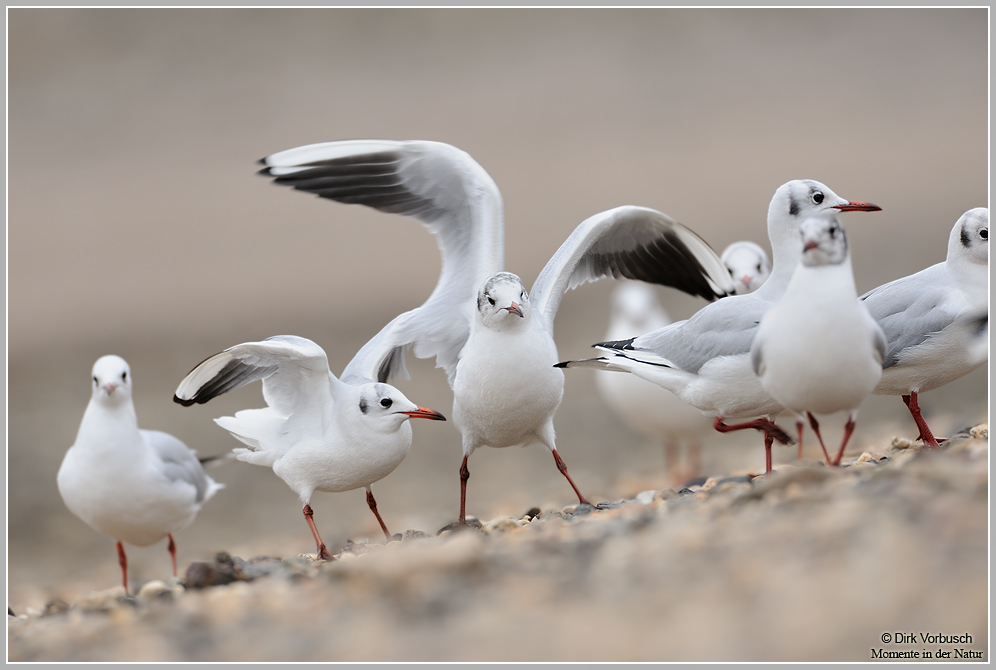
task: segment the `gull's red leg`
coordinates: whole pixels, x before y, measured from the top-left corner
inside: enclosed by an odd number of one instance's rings
[[[798,437],[798,445],[797,460],[801,460],[803,457],[803,441],[804,423],[801,419],[797,419],[796,424],[797,433]]]
[[[556,449],[552,449],[552,452],[559,471],[563,474],[570,484],[578,497],[580,504],[591,504],[580,492],[568,473],[567,466],[559,455]]]
[[[127,560],[124,548],[121,542],[117,541],[117,549],[119,562],[122,572],[122,580],[125,593],[128,596],[127,562]]]
[[[856,422],[855,417],[851,414],[845,426],[845,430],[842,443],[838,453],[833,463],[835,466],[839,465],[847,444],[854,430]]]
[[[908,395],[903,395],[902,398],[909,410],[917,426],[920,433],[920,439],[931,448],[939,448],[939,444],[941,440],[935,438],[922,415],[918,404],[916,391]]]
[[[306,502],[303,508],[303,513],[310,528],[317,545],[317,558],[325,561],[333,560],[333,557],[328,552],[319,534],[316,526],[313,520],[313,511],[309,504]]]
[[[367,502],[369,507],[376,517],[386,538],[386,541],[389,542],[393,539],[379,513],[377,509],[377,504],[371,489],[367,486],[366,491]]]
[[[465,455],[463,459],[462,464],[459,471],[461,483],[461,493],[460,506],[459,523],[462,524],[466,523],[465,509],[466,497],[466,490],[467,482],[470,476],[469,470],[467,464],[469,455]]]
[[[168,548],[172,561],[173,572],[173,576],[176,577],[177,575],[177,569],[176,548],[173,536],[170,534],[168,534],[169,541]]]
[[[816,419],[812,413],[807,412],[810,424],[817,437],[825,456],[826,461],[828,465],[832,465],[832,463],[821,436],[819,429],[819,425]]]

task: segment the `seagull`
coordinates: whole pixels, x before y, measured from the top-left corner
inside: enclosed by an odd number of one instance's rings
[[[780,300],[763,315],[750,349],[751,364],[765,390],[779,403],[799,416],[807,416],[819,440],[829,464],[838,465],[854,429],[858,406],[875,388],[882,376],[882,363],[886,355],[885,334],[858,299],[845,230],[832,212],[822,212],[800,224],[802,258]],[[814,414],[827,414],[845,410],[849,412],[842,443],[832,462],[826,451]]]
[[[264,157],[262,174],[275,178],[276,183],[341,202],[358,204],[414,217],[436,235],[443,259],[439,282],[425,304],[395,318],[363,348],[346,370],[385,381],[394,376],[406,376],[403,354],[407,346],[420,358],[435,357],[437,367],[443,367],[454,394],[453,419],[462,436],[460,524],[466,522],[466,487],[469,477],[468,458],[479,446],[504,447],[537,443],[546,446],[582,504],[590,504],[576,486],[556,448],[553,417],[563,398],[564,374],[553,366],[558,359],[553,337],[554,318],[565,290],[605,276],[623,277],[667,285],[710,300],[734,293],[733,282],[715,252],[696,234],[659,211],[627,205],[596,214],[582,222],[547,263],[528,293],[518,276],[504,271],[502,198],[493,180],[467,153],[444,143],[421,141],[349,140],[303,146]]]
[[[792,439],[771,420],[785,409],[765,391],[750,365],[750,346],[761,318],[780,299],[801,259],[801,246],[798,242],[799,222],[825,211],[878,211],[878,205],[842,199],[820,182],[809,180],[794,180],[780,186],[772,197],[768,213],[768,233],[773,254],[771,275],[757,291],[744,295],[732,295],[705,306],[690,318],[636,338],[593,345],[606,353],[600,358],[559,362],[559,367],[591,367],[632,373],[664,387],[689,404],[714,417],[713,427],[721,432],[752,428],[762,431],[765,437],[766,464],[770,464],[770,450],[774,440],[787,445]],[[729,426],[723,419],[761,417]]]
[[[681,400],[672,393],[635,375],[627,375],[604,372],[596,375],[596,384],[603,402],[622,424],[635,432],[654,439],[664,446],[665,462],[670,480],[677,484],[698,475],[698,451],[702,434],[711,428],[711,421],[706,415]],[[646,283],[634,281],[623,281],[612,292],[610,321],[606,336],[606,340],[613,341],[640,335],[669,325],[673,321],[658,300],[652,287]],[[688,445],[689,466],[686,470],[679,469],[677,462],[682,443]]]
[[[671,392],[636,376],[605,373],[596,375],[596,383],[603,401],[622,423],[636,432],[658,440],[664,445],[666,467],[672,472],[671,479],[679,483],[697,475],[701,436],[712,426],[706,415],[681,400]],[[646,282],[624,281],[613,291],[610,323],[606,336],[606,341],[616,341],[654,331],[671,324],[673,320],[657,299],[654,291]],[[770,276],[770,263],[764,249],[749,240],[731,243],[721,254],[721,260],[730,273],[738,294],[754,292]],[[678,471],[676,464],[681,443],[687,444],[690,463],[687,473]]]
[[[247,446],[233,450],[238,460],[271,468],[302,499],[304,516],[314,537],[318,560],[332,560],[315,526],[310,500],[315,491],[338,492],[364,487],[368,504],[389,543],[392,537],[379,513],[370,485],[391,473],[409,452],[413,435],[408,418],[445,420],[440,413],[415,405],[393,386],[345,376],[340,381],[330,372],[325,350],[309,339],[286,335],[235,345],[203,361],[180,382],[173,401],[185,406],[203,402],[260,379],[267,408],[238,411],[234,416],[215,418],[215,422]]]
[[[176,547],[173,535],[191,523],[204,503],[223,487],[206,474],[195,453],[176,437],[160,431],[139,429],[132,397],[132,378],[129,364],[119,356],[109,355],[98,358],[92,369],[92,394],[74,443],[67,451],[57,475],[58,489],[68,509],[95,530],[116,539],[124,589],[128,593],[127,561],[123,541],[136,546],[149,546],[168,536],[168,549],[172,560],[173,576],[177,575]]]
[[[885,332],[889,344],[882,378],[874,393],[880,395],[901,395],[919,429],[921,441],[934,449],[940,445],[922,416],[918,402],[918,394],[940,387],[968,373],[988,361],[987,338],[978,337],[988,329],[988,208],[974,208],[962,214],[953,227],[949,236],[946,260],[913,274],[873,289],[860,298]]]
[[[771,272],[771,264],[765,251],[756,243],[749,241],[739,241],[731,244],[722,252],[721,259],[735,282],[737,294],[751,293],[756,290],[767,280]]]

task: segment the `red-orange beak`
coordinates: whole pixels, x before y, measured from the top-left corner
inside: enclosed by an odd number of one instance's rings
[[[881,207],[870,203],[855,201],[850,201],[844,205],[839,205],[834,207],[841,211],[881,211]]]
[[[517,315],[521,318],[523,317],[523,313],[519,305],[513,300],[510,307],[502,308],[509,312]]]
[[[820,245],[816,241],[810,240],[805,240],[804,243],[803,252],[805,252],[818,247]]]
[[[413,418],[421,418],[433,420],[446,421],[445,417],[441,414],[433,410],[419,406],[417,410],[401,412]]]

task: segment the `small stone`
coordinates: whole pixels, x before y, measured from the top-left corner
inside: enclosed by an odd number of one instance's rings
[[[420,530],[410,530],[405,531],[401,539],[402,542],[408,542],[420,539],[423,539],[431,537],[430,535]]]
[[[988,439],[988,423],[984,423],[986,424],[981,424],[972,428],[969,433],[973,438],[978,439],[984,440]]]
[[[228,559],[212,563],[204,562],[194,562],[189,565],[185,575],[184,581],[187,588],[199,589],[227,584],[239,580],[231,558],[226,552],[220,552],[217,558]]]
[[[907,438],[898,436],[891,439],[890,448],[894,450],[900,450],[917,449],[919,448],[916,442]]]
[[[135,597],[140,602],[163,601],[170,602],[183,591],[181,586],[175,589],[163,581],[157,580],[152,580],[142,585]]]
[[[483,524],[475,517],[466,517],[466,521],[462,523],[458,521],[449,524],[437,531],[437,536],[441,535],[445,532],[451,532],[469,530],[478,530],[483,528]]]
[[[657,492],[654,490],[646,490],[640,492],[636,494],[635,498],[640,504],[645,505],[649,505],[655,498]]]
[[[581,503],[574,507],[570,513],[570,517],[584,516],[589,514],[596,509],[591,504],[585,503]]]
[[[128,598],[123,586],[119,586],[104,590],[88,592],[79,597],[74,604],[73,609],[89,613],[100,612],[109,612],[128,602],[134,602],[132,599]]]
[[[525,514],[522,518],[525,520],[528,517],[529,520],[533,519],[541,514],[541,509],[538,507],[531,507]]]
[[[56,598],[47,602],[40,616],[49,616],[63,614],[67,613],[71,609],[69,605],[60,599]],[[9,609],[9,616],[14,616],[13,611]]]
[[[504,532],[509,531],[524,525],[522,521],[513,517],[503,517],[490,521],[482,527],[483,532],[489,535],[498,532]]]

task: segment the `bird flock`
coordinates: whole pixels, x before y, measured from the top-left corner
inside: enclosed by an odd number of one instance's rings
[[[750,240],[731,244],[720,257],[699,235],[656,209],[619,206],[584,220],[553,255],[527,291],[520,277],[505,269],[502,198],[494,181],[467,153],[444,143],[424,141],[348,140],[309,145],[266,156],[260,173],[276,183],[328,199],[412,217],[436,237],[442,255],[439,282],[424,304],[393,319],[356,353],[337,378],[322,348],[311,340],[291,334],[238,344],[206,358],[179,382],[173,401],[190,407],[259,380],[266,408],[242,410],[214,421],[242,444],[231,455],[239,461],[271,468],[298,496],[320,560],[332,560],[318,532],[310,502],[315,491],[336,492],[362,488],[387,541],[392,539],[370,487],[396,469],[411,448],[413,419],[446,420],[441,413],[415,404],[388,381],[407,377],[406,350],[443,368],[453,393],[452,420],[461,436],[459,524],[467,524],[469,457],[481,446],[500,448],[538,443],[547,449],[581,505],[590,505],[557,449],[553,418],[563,398],[566,368],[587,367],[610,371],[597,380],[606,406],[636,428],[667,443],[691,437],[710,425],[721,432],[754,428],[763,434],[767,474],[771,472],[771,445],[795,441],[775,420],[783,412],[795,417],[800,458],[804,422],[814,429],[828,464],[839,465],[863,400],[871,393],[902,396],[927,447],[940,445],[920,413],[917,396],[971,372],[988,361],[988,210],[980,207],[963,213],[950,232],[946,261],[858,296],[841,212],[877,212],[877,205],[841,198],[819,181],[793,180],[776,189],[766,217],[772,260]],[[118,356],[104,356],[93,365],[91,398],[77,434],[58,471],[57,484],[67,508],[94,529],[116,540],[125,593],[128,589],[125,543],[145,547],[166,538],[176,576],[175,534],[193,521],[201,506],[223,487],[206,474],[197,454],[172,435],[138,428],[129,365]],[[561,361],[554,339],[554,320],[565,291],[606,276],[625,280],[614,296],[610,329],[595,358]],[[672,323],[648,291],[648,284],[668,286],[710,302],[690,318]],[[823,443],[816,415],[848,412],[843,440],[833,456]]]

